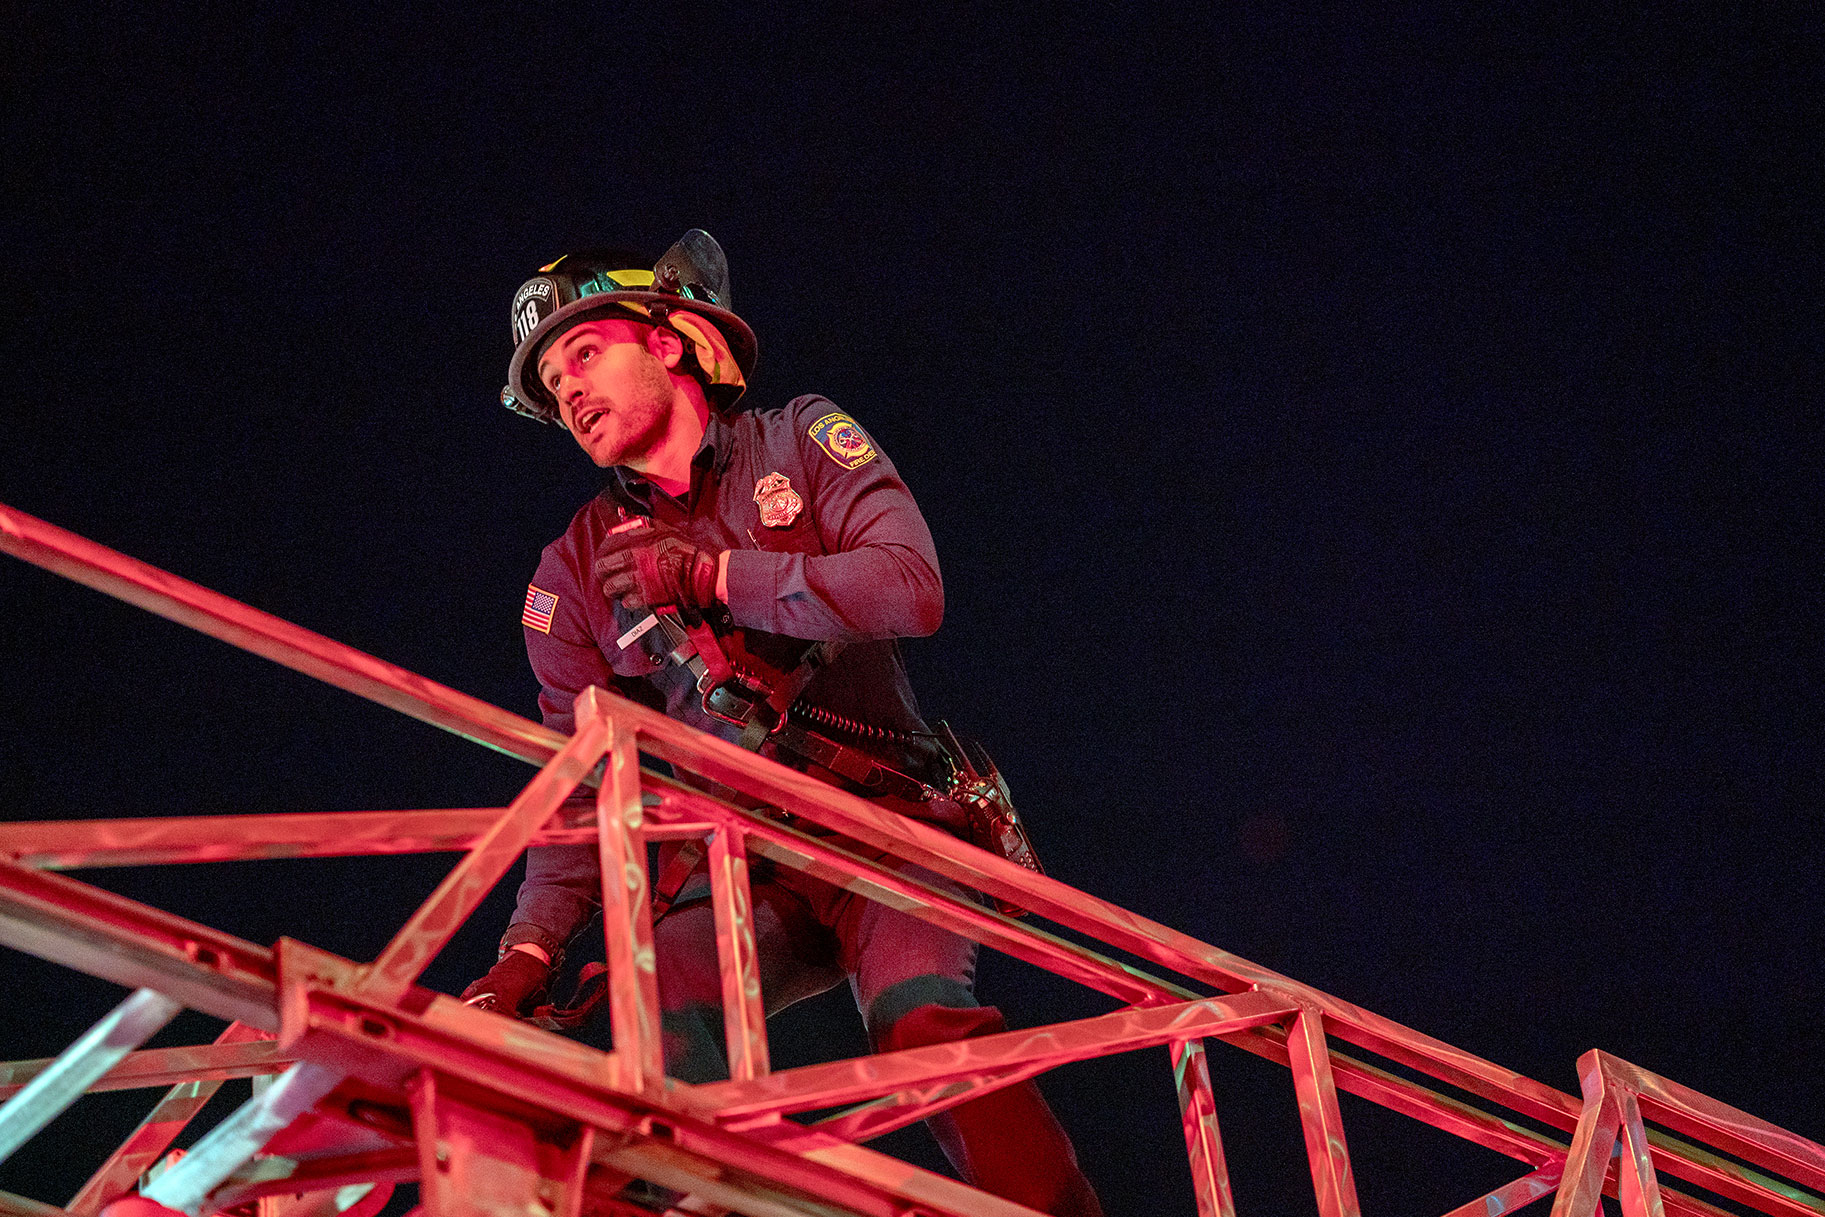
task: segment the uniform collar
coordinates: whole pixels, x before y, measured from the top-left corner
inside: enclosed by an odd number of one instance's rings
[[[692,486],[688,496],[694,501],[703,486],[705,472],[712,473],[718,480],[725,472],[733,456],[733,429],[728,421],[713,411],[709,418],[699,447],[692,460]],[[651,513],[653,495],[657,489],[654,483],[641,474],[626,466],[615,466],[610,469],[610,480],[603,493],[618,504],[643,515]]]

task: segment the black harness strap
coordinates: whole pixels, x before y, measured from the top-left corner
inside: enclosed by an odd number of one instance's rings
[[[705,708],[720,716],[745,722],[737,743],[748,751],[757,751],[771,734],[777,743],[820,764],[825,763],[782,737],[787,732],[810,735],[786,719],[786,710],[816,675],[842,651],[846,643],[831,639],[811,647],[794,670],[769,691],[765,699],[745,699],[734,692],[728,679],[717,681],[704,694]],[[653,888],[653,914],[655,922],[669,912],[683,887],[702,865],[708,852],[703,838],[686,839],[658,877]],[[852,753],[857,751],[826,740],[826,746]],[[847,758],[835,758],[855,769],[855,762]],[[839,774],[844,771],[826,764]]]

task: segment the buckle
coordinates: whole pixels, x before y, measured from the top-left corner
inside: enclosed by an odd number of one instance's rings
[[[713,683],[706,691],[701,680],[699,685],[704,711],[713,717],[736,726],[745,728],[758,719],[762,720],[770,731],[778,725],[767,702],[765,692],[752,689],[738,678]]]

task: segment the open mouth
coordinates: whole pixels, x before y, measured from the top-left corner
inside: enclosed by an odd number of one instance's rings
[[[575,417],[575,428],[581,434],[586,435],[590,433],[598,422],[608,413],[605,407],[587,407]]]

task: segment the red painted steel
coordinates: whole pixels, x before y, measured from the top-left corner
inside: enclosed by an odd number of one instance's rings
[[[1322,1217],[1351,1217],[1358,1209],[1337,1091],[1347,1091],[1523,1161],[1533,1170],[1448,1215],[1507,1212],[1556,1190],[1555,1215],[1593,1212],[1600,1194],[1618,1195],[1628,1213],[1718,1214],[1716,1206],[1663,1184],[1676,1177],[1760,1212],[1797,1217],[1824,1211],[1825,1148],[1601,1052],[1581,1058],[1582,1101],[1006,861],[602,691],[585,693],[571,739],[22,514],[0,506],[0,549],[541,767],[510,808],[0,824],[0,941],[129,986],[150,986],[208,1013],[280,1034],[277,1043],[153,1050],[126,1059],[95,1089],[180,1082],[71,1204],[76,1217],[89,1217],[173,1137],[221,1078],[299,1060],[344,1079],[316,1111],[368,1134],[334,1134],[286,1171],[260,1159],[230,1177],[202,1207],[289,1188],[421,1177],[431,1217],[543,1210],[573,1217],[582,1201],[613,1212],[617,1187],[638,1176],[694,1195],[694,1204],[764,1214],[806,1211],[1009,1217],[1029,1211],[885,1157],[854,1143],[1065,1063],[1157,1043],[1169,1046],[1200,1217],[1234,1213],[1205,1051],[1216,1039],[1290,1066]],[[750,853],[809,872],[1109,994],[1127,1007],[1097,1018],[770,1074],[745,872]],[[616,1052],[607,1054],[419,988],[414,981],[526,844],[592,841],[601,849]],[[467,854],[374,963],[365,966],[286,940],[270,951],[45,871],[68,867],[431,851]],[[662,1077],[645,856],[647,841],[708,834],[732,1080],[690,1087]],[[890,870],[911,862],[1149,962],[1158,975]],[[818,835],[639,769],[637,749],[822,829]],[[1338,1049],[1348,1043],[1468,1094],[1457,1098]],[[0,1214],[47,1217],[65,1210],[0,1194]],[[853,1103],[813,1128],[782,1116]],[[16,1088],[42,1061],[0,1066],[0,1081]],[[295,1125],[272,1143],[316,1144]],[[565,797],[579,784],[597,788],[596,801]],[[1571,1132],[1570,1144],[1518,1120]],[[294,1217],[329,1211],[303,1202]]]
[[[1302,1127],[1321,1217],[1359,1217],[1360,1210],[1333,1079],[1321,1012],[1307,1007],[1295,1013],[1287,1040]]]
[[[1444,1217],[1495,1217],[1512,1212],[1551,1193],[1557,1188],[1563,1173],[1563,1163],[1555,1161],[1543,1166],[1447,1213]]]
[[[267,1030],[276,1030],[274,960],[269,950],[63,876],[34,871],[0,860],[0,944],[133,988],[153,987],[197,1010]]]
[[[238,647],[510,755],[541,766],[563,745],[563,737],[554,731],[130,557],[0,503],[0,550]]]
[[[922,1085],[908,1085],[880,1098],[857,1104],[817,1121],[814,1126],[822,1132],[845,1141],[865,1142],[919,1121],[981,1095],[1034,1078],[1054,1065],[1049,1061],[1037,1061],[998,1072],[984,1071]],[[779,1121],[778,1113],[766,1112],[752,1117],[723,1119],[725,1126],[735,1128]]]
[[[1170,1047],[1184,1135],[1186,1141],[1199,1217],[1235,1217],[1235,1209],[1203,1043],[1195,1039],[1173,1041]]]
[[[371,965],[362,986],[375,995],[395,997],[416,980],[425,967],[524,852],[536,832],[594,767],[613,728],[602,714],[593,714],[587,720],[579,719],[578,731],[538,773],[498,822],[481,837]]]
[[[1296,1007],[1269,994],[1251,993],[1166,1007],[1132,1008],[1105,1015],[1028,1030],[1009,1031],[964,1040],[777,1072],[751,1081],[731,1081],[691,1087],[689,1101],[693,1107],[725,1119],[817,1109],[868,1099],[907,1086],[962,1079],[1029,1064],[1056,1065],[1170,1042],[1192,1036],[1215,1035],[1284,1018]]]
[[[1621,1130],[1624,1168],[1620,1172],[1618,1184],[1619,1197],[1625,1217],[1665,1217],[1657,1174],[1650,1160],[1650,1152],[1638,1102],[1633,1094],[1623,1092],[1617,1098],[1621,1119]]]
[[[597,814],[606,960],[613,982],[608,993],[612,1034],[623,1088],[652,1093],[663,1087],[664,1069],[651,902],[649,897],[643,810],[635,731],[614,721],[609,695],[592,687],[575,700],[579,735],[587,722],[604,731],[609,776],[598,792]]]
[[[1630,1213],[1676,1207],[1684,1201],[1659,1184],[1661,1170],[1766,1212],[1794,1217],[1825,1213],[1825,1201],[1753,1169],[1758,1166],[1778,1172],[1807,1187],[1825,1192],[1825,1148],[1608,1054],[1594,1050],[1579,1058],[1579,1074],[1585,1102],[1566,1162],[1566,1180],[1552,1210],[1555,1217],[1594,1211],[1601,1179],[1621,1141],[1619,1193]],[[1733,1162],[1644,1126],[1644,1113],[1689,1136],[1710,1136],[1718,1147],[1747,1160],[1753,1167]]]
[[[771,1067],[755,937],[746,844],[738,828],[727,824],[710,835],[708,857],[722,985],[724,1028],[732,1080],[743,1082],[767,1075]]]

